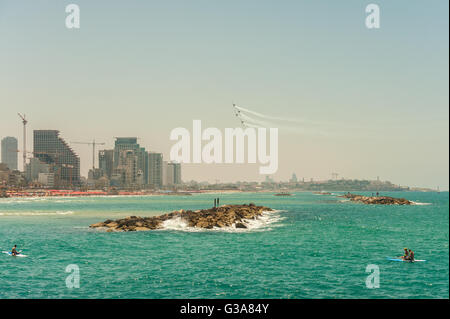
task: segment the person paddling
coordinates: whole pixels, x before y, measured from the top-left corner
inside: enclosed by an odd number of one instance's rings
[[[409,258],[408,248],[404,248],[404,255],[402,257],[403,260],[408,260]]]
[[[409,251],[409,256],[408,260],[411,262],[414,262],[415,261],[414,257],[414,253],[410,248]]]
[[[17,251],[17,245],[13,245],[15,246],[12,248],[11,254],[14,256],[18,255],[20,253],[18,252]]]

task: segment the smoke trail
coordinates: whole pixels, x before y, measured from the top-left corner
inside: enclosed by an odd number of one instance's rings
[[[240,119],[243,124],[249,127],[260,128],[276,127],[283,131],[294,133],[306,134],[307,135],[326,136],[330,135],[328,131],[331,125],[326,125],[328,129],[324,129],[325,123],[319,123],[311,121],[283,118],[270,116],[260,113],[235,105],[234,106],[237,111],[236,114]]]
[[[239,115],[243,120],[244,121],[248,123],[248,122],[265,127],[273,127],[273,124],[270,123],[266,121],[262,121],[257,119],[254,119],[242,113],[239,114]]]
[[[305,124],[309,121],[295,119],[278,117],[271,116],[256,112],[236,105],[234,105],[235,107],[236,108],[241,111],[262,118],[274,121],[284,121],[297,123],[301,124]],[[312,122],[310,122],[308,123],[312,124]]]
[[[254,128],[265,128],[263,127],[249,123],[248,123],[244,121],[242,122],[244,126]]]

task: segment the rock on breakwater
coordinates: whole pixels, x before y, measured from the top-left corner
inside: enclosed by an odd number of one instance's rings
[[[266,211],[272,211],[272,209],[264,206],[257,206],[252,203],[245,205],[225,205],[215,208],[205,209],[193,211],[189,210],[180,210],[158,216],[150,217],[129,216],[122,219],[114,220],[108,220],[90,225],[91,228],[106,228],[108,232],[117,231],[145,231],[159,229],[163,228],[163,222],[171,219],[180,218],[184,220],[189,227],[194,227],[207,229],[227,227],[234,225],[237,228],[247,228],[246,220],[255,219]]]
[[[396,198],[385,196],[366,196],[348,193],[348,194],[343,195],[339,197],[341,197],[349,199],[352,201],[359,202],[366,204],[389,205],[414,205],[414,202],[408,200],[404,198]]]

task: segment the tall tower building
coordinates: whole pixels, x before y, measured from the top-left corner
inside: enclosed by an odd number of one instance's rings
[[[109,179],[111,179],[112,174],[113,170],[114,160],[114,150],[100,150],[99,153],[98,157],[99,163],[99,169],[102,170],[104,175]]]
[[[59,131],[55,130],[33,130],[33,142],[34,156],[44,163],[50,164],[55,175],[55,184],[59,186],[78,185],[80,184],[80,158],[59,135]]]
[[[137,142],[137,137],[117,137],[115,142],[114,153],[114,163],[113,168],[116,169],[118,168],[121,157],[121,151],[132,151],[137,158],[136,169],[137,173],[141,174],[143,184],[148,184],[148,154],[144,148],[140,146]]]
[[[152,153],[152,152],[148,154],[149,160],[149,185],[156,188],[160,188],[163,184],[163,155],[160,153]]]
[[[181,164],[176,162],[169,162],[167,163],[166,172],[166,181],[167,185],[177,185],[181,184]]]
[[[6,137],[2,139],[1,144],[1,163],[3,163],[7,165],[10,170],[17,170],[18,168],[18,142],[16,138],[14,137]]]
[[[139,170],[138,165],[138,158],[133,150],[121,150],[119,154],[119,162],[116,170],[121,172],[123,176],[123,180],[124,186],[136,186],[138,183],[138,174]]]

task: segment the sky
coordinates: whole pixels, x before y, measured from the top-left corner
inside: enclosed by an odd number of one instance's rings
[[[88,142],[94,139],[106,143],[105,148],[112,148],[116,136],[138,136],[140,144],[150,151],[162,152],[166,160],[174,142],[169,140],[171,129],[183,126],[192,132],[192,120],[201,120],[203,127],[231,128],[241,126],[232,109],[232,102],[265,115],[325,123],[326,134],[300,127],[279,127],[279,170],[272,176],[276,180],[288,180],[294,172],[298,178],[330,179],[332,171],[339,173],[339,178],[375,179],[388,180],[401,185],[447,189],[449,184],[449,66],[448,1],[373,1],[380,6],[380,29],[368,29],[365,25],[367,1],[298,1],[237,0],[219,1],[196,0],[150,1],[52,1],[48,0],[18,1],[0,0],[0,137],[16,136],[22,146],[22,124],[16,112],[25,113],[28,119],[27,149],[32,151],[32,129],[58,129],[66,141]],[[261,181],[266,177],[259,174],[259,164],[185,164],[181,175],[184,181]],[[71,144],[81,159],[81,172],[84,176],[92,165],[92,149],[89,145]],[[70,2],[80,6],[80,29],[67,29],[65,8]]]

